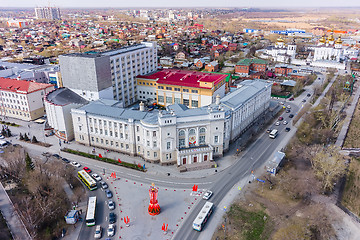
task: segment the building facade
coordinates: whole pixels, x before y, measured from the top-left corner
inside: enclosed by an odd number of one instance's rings
[[[59,56],[63,86],[70,89],[88,100],[96,100],[101,98],[118,100],[122,103],[123,107],[127,106],[135,102],[137,98],[136,83],[136,76],[150,73],[156,70],[157,64],[157,52],[156,43],[150,42],[144,42],[144,43],[101,53],[95,52],[70,54]]]
[[[2,117],[8,117],[15,118],[27,121],[30,121],[44,116],[45,112],[44,102],[43,98],[46,94],[54,89],[54,85],[50,84],[45,84],[28,81],[14,79],[4,78],[0,78],[0,111]]]
[[[37,20],[38,19],[43,19],[56,20],[60,20],[61,18],[60,9],[55,7],[37,7],[39,8],[35,8],[35,12]]]
[[[235,73],[236,73],[242,76],[249,76],[251,71],[256,72],[262,72],[266,71],[266,67],[267,63],[265,60],[259,59],[244,59],[236,63],[235,68]]]
[[[235,91],[221,99],[217,97],[216,102],[207,106],[198,108],[189,108],[182,104],[174,104],[167,107],[165,111],[151,112],[145,111],[141,106],[141,112],[122,108],[118,101],[110,100],[98,100],[76,109],[71,109],[75,140],[80,143],[87,145],[122,152],[143,157],[146,161],[157,162],[164,164],[177,164],[178,166],[209,161],[229,150],[229,144],[242,134],[256,119],[268,109],[271,91],[271,84],[261,81],[246,81]]]
[[[58,138],[67,141],[73,140],[74,136],[73,124],[71,114],[71,109],[75,108],[75,109],[85,105],[89,102],[83,98],[69,89],[65,88],[59,88],[50,92],[45,96],[44,101],[46,113],[47,115],[48,123],[52,128],[55,134]]]
[[[171,69],[167,69],[146,75],[141,75],[137,77],[137,83],[138,99],[143,101],[147,100],[156,101],[159,105],[168,106],[174,104],[183,104],[188,107],[195,108],[209,105],[215,102],[215,99],[218,94],[221,97],[225,96],[226,82],[227,74],[219,74],[190,71]]]

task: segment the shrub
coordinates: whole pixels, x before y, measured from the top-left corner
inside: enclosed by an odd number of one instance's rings
[[[65,148],[61,149],[61,150],[69,153],[81,156],[98,160],[112,164],[121,166],[137,170],[142,171],[144,172],[145,170],[137,165],[132,163],[124,162],[122,161],[121,163],[113,159],[107,158],[100,158],[99,156],[83,152],[71,149]]]

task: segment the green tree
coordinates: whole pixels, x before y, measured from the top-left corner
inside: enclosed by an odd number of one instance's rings
[[[30,140],[26,133],[24,135],[24,139],[25,141],[29,141]]]
[[[26,165],[27,172],[28,171],[32,171],[34,169],[34,165],[31,158],[30,157],[28,153],[26,153],[25,161]]]
[[[36,137],[34,135],[31,142],[34,143],[38,143],[38,141]]]

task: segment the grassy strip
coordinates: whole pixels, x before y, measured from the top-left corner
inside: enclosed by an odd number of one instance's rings
[[[360,163],[359,159],[353,158],[350,163],[345,186],[341,203],[347,208],[351,211],[358,216],[360,216]]]
[[[11,122],[1,121],[0,121],[1,124],[10,126],[19,127],[21,126],[19,125]]]
[[[85,157],[90,158],[97,160],[124,167],[133,169],[144,172],[146,171],[143,167],[139,167],[138,165],[132,163],[124,162],[123,161],[119,162],[113,159],[107,158],[100,158],[99,156],[83,152],[71,149],[66,148],[62,148],[61,151]]]
[[[237,228],[242,229],[242,233],[245,239],[249,240],[253,240],[266,239],[263,235],[268,217],[268,215],[261,210],[259,211],[249,211],[243,208],[238,205],[232,205],[228,215],[230,222],[236,226],[233,227]]]

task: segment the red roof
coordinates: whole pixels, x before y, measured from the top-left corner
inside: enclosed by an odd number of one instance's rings
[[[48,84],[40,83],[29,81],[21,80],[6,78],[0,78],[0,90],[5,91],[15,92],[24,93],[30,93],[53,86],[55,86],[52,84]]]
[[[204,72],[191,71],[171,69],[165,69],[155,73],[147,75],[139,75],[138,78],[150,79],[157,80],[157,84],[161,84],[176,85],[181,86],[199,88],[209,89],[212,87],[200,87],[200,82],[211,82],[216,85],[227,77],[227,75],[223,74],[204,73]]]

